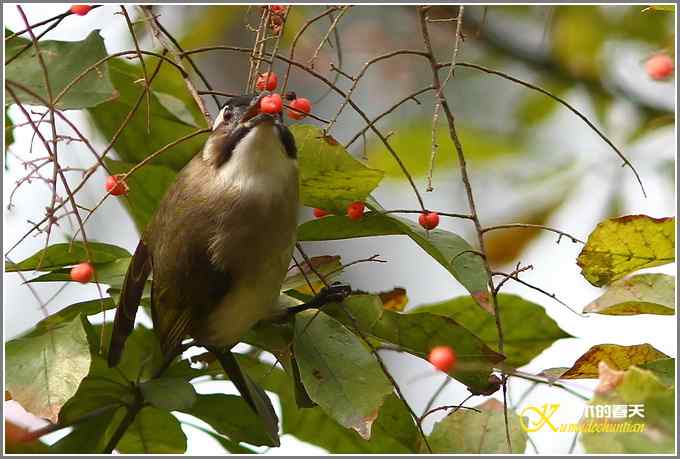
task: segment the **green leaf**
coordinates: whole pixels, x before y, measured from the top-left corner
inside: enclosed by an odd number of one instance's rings
[[[73,80],[85,70],[107,56],[104,40],[96,29],[83,40],[71,42],[49,40],[39,41],[39,47],[47,69],[51,89],[54,98]],[[67,91],[55,107],[62,110],[93,107],[112,99],[117,95],[109,77],[108,64],[105,62],[89,73],[81,80]],[[35,47],[31,46],[5,68],[5,76],[7,80],[16,82],[27,87],[48,102],[49,98],[45,85],[44,72],[37,55]],[[14,37],[6,43],[6,55],[12,57],[32,41],[21,37]],[[10,87],[22,103],[33,105],[44,105],[34,97],[15,87]],[[7,102],[13,103],[14,99],[6,92],[5,97]]]
[[[366,214],[362,219],[357,221],[341,216],[329,216],[304,223],[298,227],[298,241],[319,241],[390,235],[407,235],[454,276],[471,294],[480,306],[489,311],[491,310],[487,285],[488,278],[482,261],[479,256],[472,252],[473,248],[461,237],[453,233],[438,229],[428,232],[410,220],[380,213],[383,209],[371,198],[367,204],[373,211]]]
[[[384,174],[381,170],[370,169],[354,158],[336,141],[331,136],[324,136],[322,130],[317,127],[309,125],[295,125],[291,129],[296,139],[298,149],[301,202],[307,206],[320,208],[335,212],[344,213],[348,204],[357,201],[364,201],[367,197],[379,184]]]
[[[76,424],[71,432],[53,444],[50,448],[49,452],[55,454],[102,454],[114,431],[120,421],[124,415],[126,409],[121,407],[115,411],[97,416],[84,422]]]
[[[508,453],[503,406],[501,402],[491,398],[476,408],[482,413],[461,409],[449,415],[435,425],[428,439],[434,453],[463,454],[501,454]],[[526,447],[527,435],[522,429],[517,415],[509,413],[508,418],[512,448],[512,452],[516,454],[524,453]]]
[[[383,372],[375,356],[369,352],[361,341],[339,322],[324,313],[311,310],[297,315],[295,328],[294,352],[299,368],[302,381],[311,399],[343,426],[354,429],[365,439],[370,438],[372,425],[387,395],[392,393],[393,387]]]
[[[282,429],[284,434],[291,434],[303,441],[320,446],[332,453],[340,454],[363,453],[383,453],[387,451],[394,454],[419,452],[420,446],[420,437],[417,428],[403,402],[392,393],[386,397],[377,417],[372,426],[371,439],[367,442],[355,430],[344,428],[319,407],[299,409],[296,403],[294,390],[290,383],[290,379],[280,370],[267,363],[257,362],[252,359],[244,359],[239,362],[248,372],[257,378],[266,390],[276,393],[279,397],[282,409]]]
[[[381,453],[387,451],[395,453],[411,453],[418,452],[420,448],[420,438],[417,428],[404,404],[393,394],[388,395],[379,411],[378,418],[374,421],[370,441],[365,441],[355,430],[345,428],[318,406],[307,408],[298,407],[294,386],[289,375],[267,362],[262,362],[250,356],[238,355],[239,365],[267,391],[276,393],[281,404],[281,421],[282,433],[293,435],[303,441],[320,446],[332,453]],[[184,360],[171,365],[166,374],[183,377],[189,380],[201,377],[222,375],[222,369],[216,361],[200,369],[192,368]]]
[[[74,265],[88,260],[87,251],[83,242],[75,242],[71,243],[64,243],[54,244],[43,250],[39,251],[30,257],[18,263],[6,263],[5,272],[27,271],[35,270],[42,271],[49,271]],[[113,262],[121,258],[128,258],[132,255],[126,250],[114,245],[89,241],[87,245],[91,256],[89,260],[93,264]]]
[[[232,454],[257,454],[257,452],[225,437],[209,430],[200,427],[193,424],[190,424],[185,422],[184,425],[188,425],[210,436],[214,439],[220,443],[224,450]]]
[[[186,452],[187,440],[178,420],[169,412],[150,406],[144,408],[136,415],[135,419],[117,445],[116,450],[124,454],[180,454]]]
[[[504,363],[516,367],[525,365],[547,348],[555,341],[562,338],[567,338],[571,336],[560,328],[554,320],[547,315],[543,307],[515,295],[507,294],[500,294],[497,298],[500,311],[501,322],[504,333],[504,353],[506,357]],[[496,349],[498,344],[498,338],[495,318],[475,307],[474,302],[470,297],[459,297],[446,301],[418,306],[409,310],[409,314],[426,312],[450,317],[482,340],[492,348]]]
[[[194,416],[209,424],[219,433],[225,435],[234,442],[244,442],[254,445],[277,446],[277,442],[268,434],[262,421],[243,398],[235,395],[217,394],[199,394],[191,408],[179,409],[185,413]]]
[[[124,205],[130,213],[139,231],[143,231],[149,223],[166,191],[175,180],[176,174],[171,168],[161,165],[148,164],[133,173],[126,181],[130,189],[122,201]],[[109,159],[105,159],[106,164],[114,174],[121,174],[126,173],[135,165],[133,164]]]
[[[644,417],[636,416],[622,418],[610,418],[584,417],[581,423],[583,427],[592,424],[609,424],[614,430],[610,432],[599,432],[585,431],[582,435],[582,443],[587,453],[604,453],[615,454],[619,453],[652,454],[673,453],[675,449],[675,389],[662,384],[652,372],[635,367],[631,367],[624,373],[622,381],[612,390],[604,394],[597,394],[589,404],[594,405],[627,405],[629,416],[631,405],[642,405]],[[643,432],[627,431],[616,431],[618,424],[642,424],[644,428]],[[599,409],[605,411],[606,406]]]
[[[45,329],[51,329],[71,321],[82,314],[87,316],[97,314],[102,312],[102,310],[108,310],[117,307],[112,298],[106,297],[102,299],[95,299],[87,301],[75,303],[64,308],[52,314],[37,324],[36,327],[41,327]]]
[[[101,356],[95,355],[92,359],[88,374],[82,381],[76,393],[64,405],[59,414],[59,423],[66,425],[74,423],[95,412],[101,411],[103,416],[111,417],[118,407],[131,404],[135,399],[134,389],[130,381],[114,369],[108,367],[107,363]]]
[[[11,119],[7,114],[7,110],[5,107],[5,127],[4,125],[5,133],[5,153],[10,146],[10,145],[14,143],[14,134],[13,136],[14,125]]]
[[[150,123],[151,131],[147,129],[147,114],[146,101],[142,100],[140,106],[118,138],[114,146],[119,158],[124,162],[136,164],[152,153],[172,142],[195,131],[194,125],[187,125],[185,110],[179,110],[175,101],[168,111],[168,95],[183,102],[188,110],[194,117],[195,124],[204,127],[204,122],[194,104],[187,101],[186,94],[187,90],[177,72],[168,68],[168,71],[161,71],[152,83]],[[124,121],[142,93],[143,74],[140,66],[130,64],[121,59],[112,59],[109,66],[112,81],[120,96],[114,100],[88,110],[96,126],[103,135],[106,141],[110,141]],[[207,136],[202,134],[179,144],[166,151],[153,160],[152,164],[166,166],[173,170],[178,171],[201,149]],[[157,63],[156,59],[144,58],[148,68],[153,69]],[[165,93],[161,98],[164,103],[159,102],[158,93]],[[150,182],[145,182],[146,187],[154,184]],[[166,62],[163,67],[169,67]]]
[[[102,284],[106,284],[118,289],[122,286],[131,258],[132,257],[124,257],[108,263],[99,263],[93,264],[95,274],[90,282],[94,283],[96,281]],[[63,282],[74,282],[70,276],[70,268],[66,268],[55,270],[28,280],[27,283],[60,281]]]
[[[368,442],[354,430],[346,429],[338,424],[318,407],[301,409],[296,408],[293,402],[286,402],[283,406],[283,431],[301,440],[321,447],[334,454],[355,454],[359,453],[370,454],[380,453],[401,454],[416,453],[420,451],[421,439],[419,432],[403,402],[395,394],[390,394],[386,398],[372,427],[371,438]]]
[[[590,235],[586,244],[579,256],[577,261],[585,278],[592,284],[598,286],[606,285],[634,271],[670,263],[675,260],[675,218],[665,218],[657,219],[642,215],[630,215],[606,220],[600,223]]]
[[[140,389],[145,401],[158,408],[170,411],[177,410],[183,410],[191,408],[197,399],[197,395],[192,385],[185,381],[179,378],[170,378],[164,377],[162,378],[149,380],[140,384]]]
[[[648,314],[675,315],[675,277],[664,274],[640,274],[615,281],[608,287],[605,293],[584,308],[583,313],[595,313],[609,315],[625,315]]]
[[[281,287],[282,292],[290,290],[298,290],[308,294],[313,293],[309,290],[308,281],[316,288],[318,286],[322,287],[321,280],[317,277],[317,273],[321,274],[330,284],[334,277],[342,272],[341,256],[319,256],[310,258],[311,268],[306,262],[300,266],[304,269],[301,270],[296,266],[289,271]]]
[[[198,128],[199,125],[194,118],[194,114],[189,109],[187,105],[181,100],[170,94],[162,93],[164,92],[153,91],[152,94],[156,97],[158,101],[167,111],[173,115],[175,119],[185,123],[186,125]]]
[[[479,338],[451,318],[428,313],[414,314],[406,314],[385,310],[379,297],[372,295],[353,295],[344,301],[342,305],[332,304],[324,307],[324,311],[341,321],[349,328],[354,328],[354,321],[363,333],[384,342],[391,343],[424,359],[432,348],[439,345],[447,345],[455,350],[458,360],[456,367],[449,372],[452,377],[467,385],[471,392],[478,393],[494,392],[499,387],[489,383],[489,377],[493,364],[503,360],[503,356],[493,351]]]
[[[81,316],[72,320],[53,327],[36,328],[34,332],[6,343],[5,349],[6,367],[6,389],[18,403],[28,411],[39,417],[43,417],[55,422],[64,403],[73,396],[82,380],[88,373],[91,361],[89,345]]]
[[[559,379],[579,379],[598,378],[598,366],[599,362],[603,361],[611,368],[618,370],[624,370],[634,365],[638,366],[646,363],[653,362],[660,359],[666,359],[669,357],[649,344],[643,344],[627,346],[612,344],[601,344],[593,346],[573,364],[571,368],[559,376]]]
[[[639,367],[651,371],[659,378],[661,382],[669,386],[675,385],[675,370],[676,364],[674,358],[665,358],[639,365]]]
[[[127,339],[120,363],[116,366],[115,371],[129,381],[145,381],[151,378],[155,371],[164,361],[164,357],[161,351],[158,339],[154,331],[138,324]],[[108,322],[103,325],[92,325],[88,323],[86,328],[92,354],[107,356],[111,339],[112,323]]]

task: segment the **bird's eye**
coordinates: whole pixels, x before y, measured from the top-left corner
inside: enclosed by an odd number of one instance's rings
[[[225,105],[219,113],[214,122],[212,129],[214,131],[221,123],[227,122],[231,119],[233,115],[232,110],[234,108],[229,105]]]

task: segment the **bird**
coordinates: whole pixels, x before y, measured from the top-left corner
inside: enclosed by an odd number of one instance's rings
[[[267,395],[242,371],[230,350],[257,322],[280,315],[278,303],[280,288],[289,267],[295,245],[299,196],[297,150],[294,137],[279,114],[259,113],[260,94],[231,97],[220,110],[202,150],[189,161],[166,192],[140,239],[125,276],[116,312],[108,355],[109,366],[116,366],[120,361],[126,340],[134,328],[135,317],[147,279],[151,276],[151,315],[162,353],[168,362],[181,353],[182,342],[189,337],[197,344],[214,353],[243,397],[257,413],[264,417],[272,431],[277,430],[278,420]]]

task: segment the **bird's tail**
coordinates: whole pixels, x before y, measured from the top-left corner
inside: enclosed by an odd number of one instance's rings
[[[243,398],[260,417],[263,421],[272,440],[273,446],[279,446],[280,444],[278,433],[278,418],[269,398],[263,389],[259,386],[245,373],[241,369],[233,353],[229,351],[222,351],[212,348],[208,349],[214,353],[229,378],[237,388]]]
[[[125,342],[127,338],[131,333],[134,327],[135,319],[141,299],[146,281],[151,271],[151,259],[149,251],[144,242],[140,240],[129,266],[122,287],[114,321],[108,356],[108,361],[109,367],[113,367],[117,365],[121,358]]]

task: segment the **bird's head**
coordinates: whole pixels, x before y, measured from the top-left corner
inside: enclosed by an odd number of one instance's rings
[[[261,113],[259,109],[260,101],[264,94],[259,95],[247,95],[232,97],[222,107],[213,124],[212,131],[204,149],[204,159],[212,161],[218,167],[227,162],[241,142],[250,137],[274,135],[278,137],[285,153],[289,157],[295,160],[297,152],[294,138],[290,131],[283,123],[281,114],[275,114]],[[258,129],[262,125],[269,125],[271,129]]]

